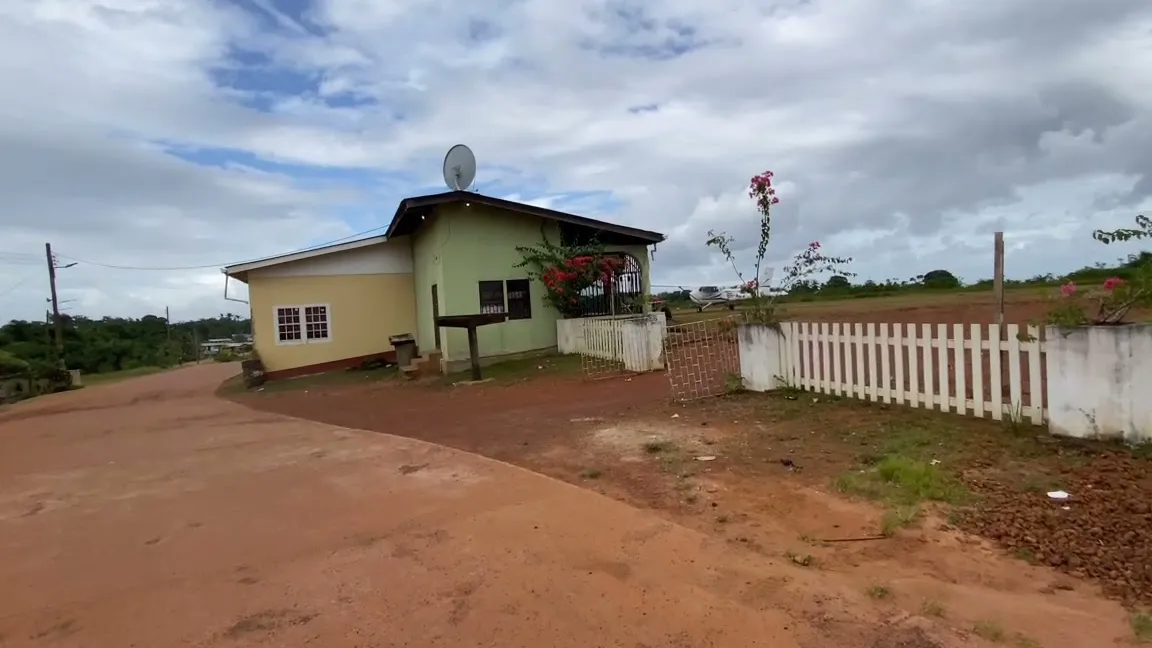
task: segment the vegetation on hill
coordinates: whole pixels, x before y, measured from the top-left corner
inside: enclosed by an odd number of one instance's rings
[[[100,320],[61,314],[64,362],[69,369],[78,369],[85,373],[102,373],[137,369],[143,367],[168,367],[197,359],[197,341],[202,342],[215,338],[229,338],[251,332],[250,321],[231,314],[223,314],[217,317],[171,324],[171,331],[164,318],[150,315],[138,319],[105,317]],[[0,328],[0,374],[17,373],[31,369],[57,366],[53,327],[45,322],[14,320]]]
[[[993,279],[985,279],[966,284],[948,270],[938,269],[906,280],[892,279],[881,281],[870,280],[854,283],[847,276],[835,275],[822,282],[807,280],[794,283],[782,301],[811,301],[825,299],[865,298],[905,294],[921,291],[971,291],[992,290]],[[1144,251],[1120,260],[1114,264],[1099,263],[1079,269],[1064,275],[1046,274],[1024,279],[1005,279],[1006,288],[1032,288],[1058,287],[1069,282],[1088,284],[1102,283],[1113,276],[1128,281],[1132,280],[1141,266],[1152,262],[1152,251]],[[692,287],[686,286],[683,290],[668,291],[657,293],[672,307],[692,305],[688,295]]]

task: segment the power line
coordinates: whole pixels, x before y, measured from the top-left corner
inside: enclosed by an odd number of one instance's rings
[[[14,291],[33,278],[39,272],[30,274],[19,280],[14,284],[8,288],[3,291],[0,291],[0,297],[8,294]]]
[[[90,261],[62,254],[56,252],[55,256],[76,262],[99,267],[123,270],[154,271],[168,271],[219,268],[258,260],[264,258],[269,258],[268,256],[242,261],[232,261],[220,263],[190,266],[157,267],[143,266],[123,266]],[[388,226],[381,226],[353,234],[348,236],[271,256],[280,256],[302,252],[343,242],[375,232],[386,228]]]

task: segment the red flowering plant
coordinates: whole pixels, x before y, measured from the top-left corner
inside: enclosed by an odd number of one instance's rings
[[[516,247],[523,259],[515,267],[528,267],[530,277],[539,279],[545,288],[545,300],[566,317],[579,317],[581,313],[581,295],[588,288],[600,283],[604,294],[611,294],[615,279],[623,267],[623,259],[605,255],[602,246],[596,243],[572,246],[554,245],[545,238],[540,247]]]
[[[1116,276],[1106,279],[1100,286],[1082,288],[1073,281],[1068,281],[1060,287],[1055,304],[1047,316],[1048,323],[1058,326],[1115,325],[1124,323],[1124,319],[1133,308],[1152,307],[1152,258],[1132,256],[1133,262],[1128,265],[1132,272],[1127,279]],[[1099,230],[1094,232],[1093,237],[1104,244],[1152,238],[1152,219],[1139,214],[1136,218],[1137,229],[1124,228],[1110,232]]]
[[[780,200],[772,183],[774,175],[772,171],[766,171],[751,178],[748,194],[753,200],[760,215],[760,236],[753,264],[754,278],[746,280],[737,263],[732,248],[734,239],[723,232],[709,231],[706,245],[717,248],[724,256],[740,279],[742,291],[751,295],[751,307],[745,312],[748,320],[769,323],[775,321],[775,304],[777,297],[788,292],[798,283],[825,272],[831,272],[844,276],[856,276],[842,268],[853,261],[850,257],[838,257],[825,255],[818,240],[811,242],[801,251],[794,255],[790,263],[784,269],[782,280],[774,290],[768,290],[766,295],[760,279],[762,266],[767,253],[771,237],[771,210]]]

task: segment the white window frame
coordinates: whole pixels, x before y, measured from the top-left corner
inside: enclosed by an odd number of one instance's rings
[[[320,344],[332,342],[333,337],[332,314],[331,305],[324,303],[312,303],[296,305],[278,305],[273,308],[273,324],[277,346],[291,346],[309,344]],[[322,339],[307,339],[305,308],[321,307],[325,309],[327,329],[327,337]],[[297,311],[301,335],[301,340],[281,340],[279,328],[279,314],[281,310],[293,309]]]

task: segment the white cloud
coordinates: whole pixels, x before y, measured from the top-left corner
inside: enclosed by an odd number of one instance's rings
[[[821,239],[830,252],[854,256],[861,276],[907,277],[941,265],[971,279],[987,274],[990,232],[1003,228],[1010,243],[1009,271],[1025,274],[1058,271],[1116,254],[1087,238],[1092,228],[1129,221],[1152,195],[1152,36],[1152,7],[1142,0],[1015,0],[997,4],[907,0],[815,2],[486,0],[474,3],[320,0],[302,12],[297,1],[251,0],[245,6],[189,0],[11,0],[0,5],[0,79],[9,90],[0,103],[0,252],[37,253],[47,239],[63,254],[118,265],[198,265],[259,256],[381,224],[407,187],[372,172],[396,172],[418,183],[438,184],[438,159],[449,145],[467,141],[480,157],[479,187],[592,213],[608,208],[616,220],[671,234],[657,252],[655,281],[669,284],[729,281],[726,268],[702,243],[709,228],[728,229],[743,248],[754,245],[755,213],[743,187],[751,174],[770,167],[784,184],[775,226],[774,264],[808,240]],[[61,272],[62,290],[91,314],[143,314],[170,305],[190,316],[226,310],[218,272],[150,273],[84,267]],[[44,292],[39,279],[0,297],[0,317],[38,317]],[[0,260],[0,294],[30,269]],[[374,223],[345,224],[349,208]],[[169,145],[199,163],[173,157]]]

